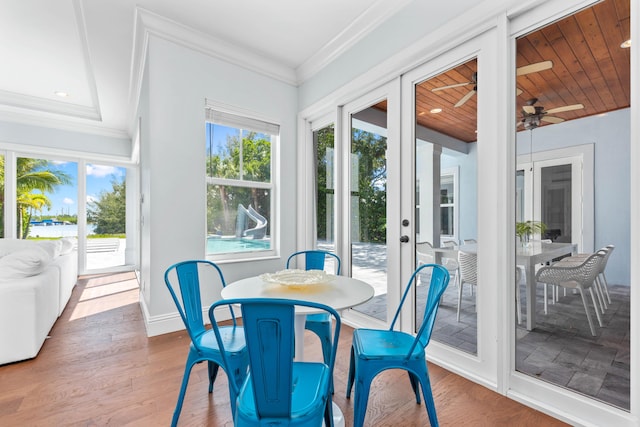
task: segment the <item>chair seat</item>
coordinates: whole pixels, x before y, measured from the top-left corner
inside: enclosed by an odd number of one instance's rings
[[[221,336],[225,344],[225,351],[230,355],[242,353],[246,352],[246,344],[244,331],[242,327],[225,326],[220,328]],[[215,335],[212,330],[207,330],[202,334],[195,338],[195,346],[192,341],[191,346],[192,347],[209,350],[214,350],[214,352],[219,353],[218,346]]]
[[[397,359],[406,356],[414,341],[415,337],[404,332],[396,331],[369,329],[355,329],[353,335],[353,345],[356,353],[360,358],[373,359]],[[420,346],[416,346],[411,356],[412,359],[424,359],[424,348]]]
[[[322,363],[293,362],[293,387],[291,405],[291,420],[306,418],[311,413],[322,412],[325,405],[326,399],[318,399],[322,392],[328,388],[327,384],[330,379],[328,366]],[[257,418],[254,396],[253,385],[249,374],[238,396],[237,407],[237,413],[244,417],[252,417]]]

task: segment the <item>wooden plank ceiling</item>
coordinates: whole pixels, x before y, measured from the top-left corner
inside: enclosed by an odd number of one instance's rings
[[[523,67],[524,75],[517,75],[517,118],[523,120],[523,106],[532,104],[532,98],[538,98],[533,107],[545,107],[534,113],[543,112],[533,126],[545,126],[554,124],[547,121],[560,122],[600,114],[630,106],[630,50],[621,47],[621,43],[630,38],[630,0],[606,0],[518,39],[516,64],[518,68],[534,64],[539,71],[529,72]],[[476,141],[477,115],[477,95],[469,92],[475,88],[481,91],[481,75],[474,84],[474,74],[477,70],[477,61],[474,59],[419,84],[416,89],[416,114],[418,124],[466,142]],[[466,96],[468,100],[458,107],[453,107]],[[442,112],[435,114],[429,112],[436,108],[441,108]],[[451,85],[458,86],[434,91],[435,89]],[[535,108],[527,107],[527,111],[533,113]],[[523,130],[524,126],[520,123],[517,130]],[[377,106],[386,109],[384,103]]]

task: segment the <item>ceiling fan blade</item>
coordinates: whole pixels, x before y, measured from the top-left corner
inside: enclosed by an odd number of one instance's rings
[[[461,83],[444,86],[432,89],[430,90],[433,92],[441,91],[442,90],[454,88],[464,86],[471,84],[475,84],[472,82],[463,82],[465,83]]]
[[[536,110],[534,106],[530,105],[526,105],[522,107],[523,111],[528,114],[535,114]]]
[[[455,107],[459,107],[466,103],[476,92],[475,90],[471,90],[453,106]]]
[[[584,104],[572,104],[574,105],[569,105],[561,107],[554,108],[547,111],[548,114],[560,113],[561,112],[571,111],[584,108]]]
[[[520,88],[516,88],[516,96],[520,96],[523,92]]]
[[[551,116],[543,116],[540,120],[545,122],[552,123],[562,123],[560,122],[566,121],[565,120],[559,117]]]
[[[549,69],[553,67],[553,62],[549,60],[548,61],[544,61],[523,66],[516,69],[516,76],[520,76]]]

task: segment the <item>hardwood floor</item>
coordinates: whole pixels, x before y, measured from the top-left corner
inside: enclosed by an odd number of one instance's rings
[[[0,426],[166,426],[170,424],[183,372],[189,341],[185,331],[147,338],[138,302],[137,282],[132,272],[81,278],[66,309],[56,323],[38,356],[31,360],[0,366]],[[444,426],[561,426],[565,424],[438,367],[430,364],[430,375],[440,424]],[[385,371],[374,381],[365,422],[367,426],[426,426],[428,421],[424,405],[415,404],[406,374],[400,371]],[[193,368],[180,420],[180,426],[232,426],[226,377],[223,372],[219,375],[212,395],[208,395],[206,365],[202,364]],[[347,427],[352,425],[352,400],[344,398],[352,328],[343,327],[335,371],[335,402],[344,412]],[[307,359],[322,358],[316,336],[308,332],[305,343]]]

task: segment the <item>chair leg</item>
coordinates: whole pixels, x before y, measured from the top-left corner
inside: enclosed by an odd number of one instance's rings
[[[596,332],[593,323],[592,319],[589,313],[586,297],[585,298],[584,292],[580,287],[579,290],[582,300],[588,322],[591,332],[592,336],[596,336]],[[596,311],[597,313],[597,308]]]
[[[370,390],[371,379],[365,378],[359,378],[356,380],[355,391],[354,416],[354,427],[363,427],[366,414],[366,411],[368,402],[368,398]]]
[[[548,285],[545,283],[543,283],[543,290],[544,312],[545,315],[548,314],[548,303],[547,298],[548,300],[548,294],[547,289]]]
[[[457,322],[460,322],[460,316],[461,302],[463,286],[463,282],[460,282],[460,285],[458,289],[458,293],[457,312]]]
[[[611,303],[611,301],[608,289],[608,283],[604,274],[604,272],[603,272],[599,274],[599,277],[601,277],[601,282],[603,286],[602,286],[607,297],[607,300],[610,305]]]
[[[596,299],[594,295],[593,288],[594,287],[590,287],[589,290],[591,295],[595,310],[598,322],[600,327],[603,327],[602,319],[601,318],[599,310],[598,312],[598,307],[596,304]]]
[[[212,393],[213,389],[213,386],[216,379],[219,367],[220,366],[216,363],[212,361],[208,361],[209,386],[209,393]]]
[[[407,371],[412,388],[416,396],[416,403],[419,404],[421,403],[419,385],[419,378],[418,378],[412,373],[408,371]]]
[[[183,403],[184,398],[186,391],[189,379],[190,373],[194,363],[189,355],[186,362],[185,369],[181,386],[175,410],[173,416],[171,426],[173,427],[177,426]]]
[[[608,306],[605,293],[602,282],[599,277],[600,276],[596,276],[594,283],[594,287],[596,287],[596,288],[598,299],[601,305],[600,304],[602,314],[604,314],[606,309],[608,308]]]
[[[350,357],[350,362],[348,376],[346,395],[346,398],[350,398],[354,380],[355,376],[355,359],[353,347],[351,348]]]
[[[421,380],[421,383],[425,405],[431,426],[434,427],[440,426],[439,425],[436,412],[435,404],[432,393],[428,371],[426,371],[424,376]]]

